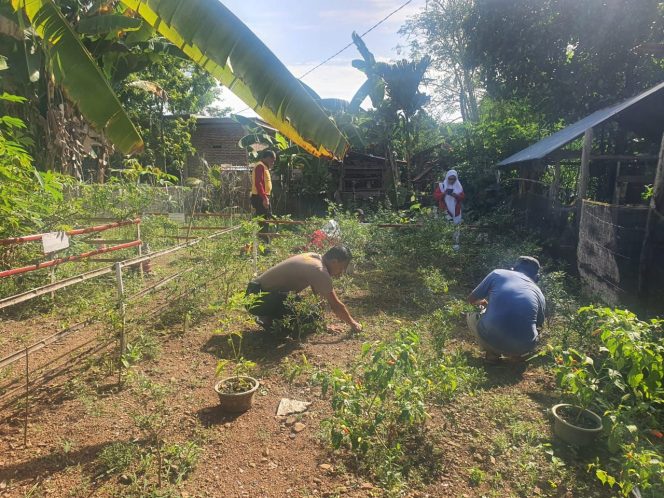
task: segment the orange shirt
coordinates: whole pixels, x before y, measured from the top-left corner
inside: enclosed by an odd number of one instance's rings
[[[272,184],[269,169],[263,162],[258,162],[252,170],[252,185],[251,194],[260,196],[262,199],[266,199],[271,194]]]

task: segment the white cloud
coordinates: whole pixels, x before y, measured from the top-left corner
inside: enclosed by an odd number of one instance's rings
[[[367,29],[374,24],[395,10],[400,5],[393,0],[364,0],[365,8],[358,7],[351,9],[329,9],[321,11],[319,14],[320,18],[341,21],[345,23],[365,24],[362,27],[358,26],[358,31]],[[407,19],[420,11],[422,6],[420,1],[414,1],[394,14],[385,21],[382,26],[386,26],[402,25]]]

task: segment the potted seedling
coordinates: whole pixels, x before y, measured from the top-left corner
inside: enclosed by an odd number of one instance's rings
[[[599,384],[598,375],[594,368],[593,359],[570,348],[555,356],[556,365],[555,370],[558,384],[566,395],[572,399],[574,403],[564,403],[556,404],[552,409],[554,420],[554,434],[569,444],[577,446],[585,446],[593,442],[603,429],[602,418],[588,408],[596,397]]]
[[[254,395],[260,383],[254,378],[248,375],[255,367],[255,363],[244,358],[241,353],[243,336],[240,332],[233,332],[228,338],[228,343],[231,349],[233,355],[233,359],[220,359],[217,365],[216,372],[217,377],[221,377],[229,367],[232,369],[232,375],[223,378],[217,382],[214,387],[219,397],[222,410],[233,413],[241,413],[246,411],[252,406]]]

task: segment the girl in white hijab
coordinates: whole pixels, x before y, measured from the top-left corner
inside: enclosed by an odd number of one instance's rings
[[[458,179],[458,175],[456,170],[449,170],[446,174],[444,181],[438,183],[434,193],[434,197],[438,202],[439,206],[439,210],[446,213],[448,220],[452,221],[455,225],[459,225],[462,220],[462,202],[465,196],[461,183]],[[454,249],[459,250],[459,228],[454,233]]]
[[[462,220],[462,202],[465,196],[461,183],[458,179],[458,175],[456,170],[449,170],[446,174],[445,181],[439,182],[434,193],[434,198],[438,201],[440,210],[447,213],[447,218],[457,226]]]

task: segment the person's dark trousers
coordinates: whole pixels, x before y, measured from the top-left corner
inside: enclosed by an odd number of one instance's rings
[[[247,311],[253,315],[273,319],[282,319],[289,311],[285,303],[288,293],[284,292],[264,292],[258,282],[251,281],[248,285],[245,293],[247,296],[259,294],[262,294],[251,306],[247,305]]]
[[[251,194],[251,204],[254,209],[257,216],[262,216],[266,220],[273,218],[271,207],[271,203],[267,210],[263,205],[263,200],[259,195],[255,195]],[[263,234],[269,233],[269,226],[267,223],[263,223],[261,228],[259,232]],[[269,243],[269,239],[268,235],[263,237],[266,243]]]

